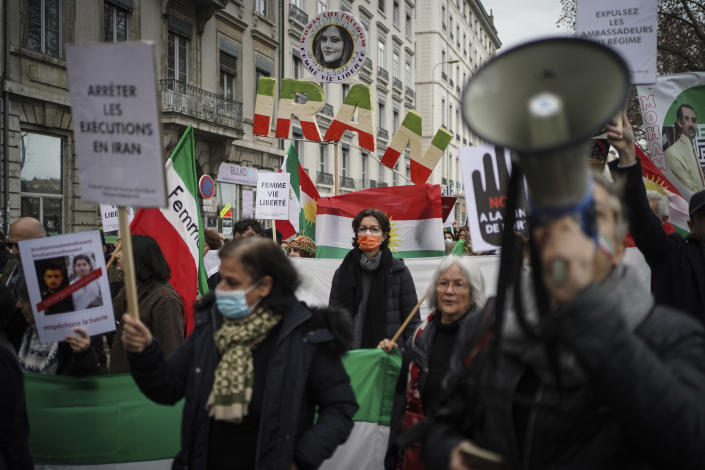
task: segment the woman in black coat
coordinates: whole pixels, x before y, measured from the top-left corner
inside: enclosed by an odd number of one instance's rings
[[[353,249],[346,256],[334,275],[328,305],[345,309],[353,314],[353,349],[370,348],[386,345],[382,341],[393,336],[417,303],[417,297],[414,282],[408,269],[401,259],[393,258],[389,246],[390,221],[384,213],[376,209],[365,209],[356,215],[352,222],[353,234]],[[401,340],[406,341],[417,327],[419,322],[418,312],[402,334]]]
[[[173,468],[284,469],[317,468],[348,437],[353,425],[352,418],[358,407],[340,356],[345,349],[343,335],[350,327],[342,322],[346,316],[337,311],[333,316],[325,311],[314,312],[296,300],[294,293],[299,283],[298,275],[281,249],[270,240],[258,237],[241,239],[221,249],[220,282],[214,293],[207,296],[198,304],[194,332],[165,360],[160,353],[158,342],[144,325],[127,314],[123,316],[124,328],[122,337],[133,376],[142,392],[157,403],[173,404],[185,397],[182,425],[182,448],[174,461]]]

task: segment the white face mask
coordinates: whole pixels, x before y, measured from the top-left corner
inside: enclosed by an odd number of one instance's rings
[[[455,241],[453,239],[447,239],[449,238],[444,239],[444,241],[446,244],[451,244]]]

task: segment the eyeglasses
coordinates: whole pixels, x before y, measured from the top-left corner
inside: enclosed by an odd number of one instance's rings
[[[381,227],[377,226],[369,226],[371,227],[364,226],[360,226],[358,229],[357,233],[360,234],[364,234],[366,233],[374,235],[379,235],[381,232]]]

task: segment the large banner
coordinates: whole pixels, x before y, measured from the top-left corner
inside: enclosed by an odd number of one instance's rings
[[[705,72],[693,72],[659,77],[655,85],[637,87],[646,136],[648,153],[655,165],[676,188],[687,201],[692,193],[705,188],[703,173],[705,166],[705,124],[698,124],[698,115],[701,121],[705,118]]]

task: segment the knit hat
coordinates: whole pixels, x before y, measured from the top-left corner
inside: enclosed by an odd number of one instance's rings
[[[697,211],[705,206],[705,190],[700,191],[695,193],[691,196],[689,203],[689,214],[692,218],[693,213]]]
[[[297,237],[290,242],[288,246],[289,250],[296,249],[305,257],[311,258],[315,257],[316,247],[315,242],[311,238],[302,235]]]

